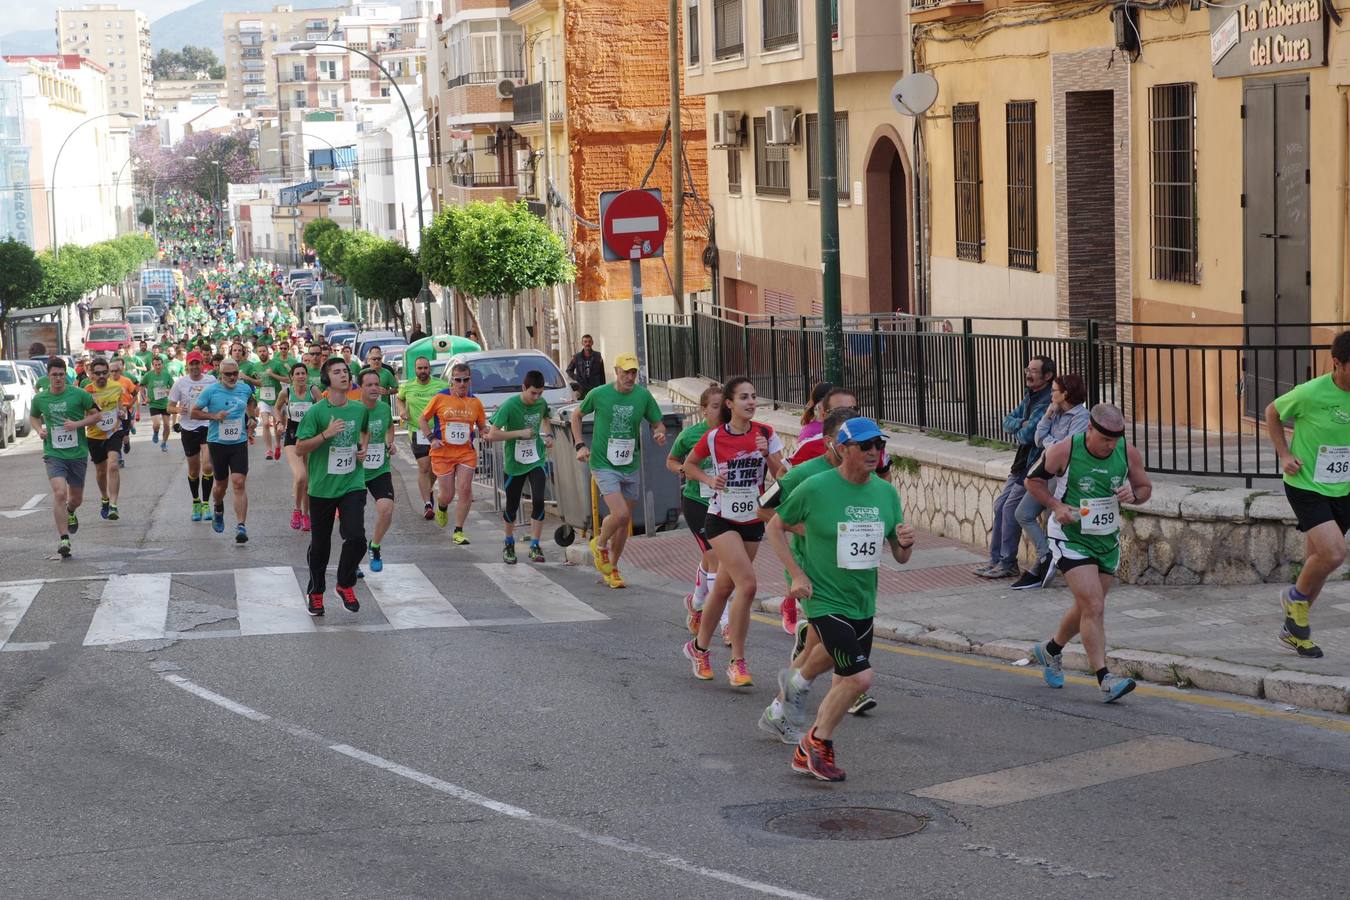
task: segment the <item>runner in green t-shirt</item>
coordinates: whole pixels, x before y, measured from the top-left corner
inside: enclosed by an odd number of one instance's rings
[[[714,586],[717,572],[717,559],[703,531],[711,489],[697,481],[685,478],[682,493],[682,511],[687,526],[692,533],[701,553],[701,560],[695,576],[693,591],[685,596],[686,624],[692,634],[697,635],[706,598]],[[702,392],[698,406],[703,418],[682,430],[674,441],[666,463],[667,470],[682,476],[683,461],[708,429],[719,426],[723,394],[721,386],[714,383]],[[706,460],[703,469],[712,474],[715,467],[711,460]],[[728,612],[724,609],[723,618],[727,618]]]
[[[1266,430],[1275,449],[1284,478],[1285,493],[1306,541],[1305,559],[1295,583],[1280,594],[1285,619],[1278,640],[1305,658],[1321,658],[1324,652],[1311,640],[1309,613],[1330,574],[1338,569],[1346,557],[1345,533],[1350,530],[1350,330],[1339,334],[1331,343],[1332,370],[1277,397],[1265,410]],[[1294,422],[1292,441],[1286,440],[1285,421]]]
[[[171,425],[167,406],[169,394],[175,379],[166,372],[163,358],[156,354],[152,359],[150,372],[143,378],[141,386],[149,411],[152,427],[152,444],[158,444],[163,452],[167,452],[167,446]]]
[[[417,426],[423,412],[433,397],[442,390],[448,390],[449,384],[444,379],[431,377],[431,362],[425,357],[420,357],[415,361],[414,378],[400,383],[396,394],[399,416],[408,426],[409,440],[418,469],[418,480],[420,497],[424,502],[424,519],[431,520],[436,516],[433,501],[433,488],[435,480],[432,470],[430,457],[431,443]]]
[[[312,528],[308,558],[310,570],[307,592],[307,609],[312,616],[323,615],[327,565],[331,554],[332,530],[339,512],[342,546],[337,572],[337,593],[349,611],[359,611],[359,603],[354,592],[359,564],[366,550],[364,523],[365,477],[359,452],[368,417],[366,407],[347,398],[352,378],[348,367],[340,358],[326,361],[322,370],[328,385],[326,395],[306,412],[298,427],[295,452],[307,460],[308,490]]]
[[[270,382],[274,386],[278,399],[282,391],[290,382],[291,369],[296,360],[291,354],[289,343],[284,341],[277,345],[276,352],[266,363],[267,372],[264,377],[264,387]],[[271,410],[266,419],[270,424],[270,429],[273,433],[275,449],[273,459],[280,459],[282,455],[283,439],[286,423],[284,419],[276,415],[275,401],[272,401]]]
[[[571,429],[579,461],[590,464],[591,474],[608,510],[599,533],[590,543],[594,563],[612,589],[625,586],[617,566],[627,539],[632,510],[638,499],[641,421],[645,419],[651,424],[653,438],[659,446],[664,446],[666,433],[659,406],[645,386],[638,384],[638,360],[633,352],[618,354],[615,363],[615,382],[592,389],[571,414]],[[599,451],[594,455],[582,440],[584,415],[594,413],[592,446]]]
[[[504,459],[506,504],[503,514],[504,539],[503,560],[509,564],[516,564],[514,528],[524,489],[528,484],[532,498],[530,560],[537,563],[545,562],[540,543],[545,512],[546,478],[546,455],[552,444],[552,433],[543,429],[549,413],[548,405],[542,398],[545,384],[542,372],[530,369],[524,376],[520,393],[507,399],[492,415],[487,441],[504,442]]]
[[[380,383],[380,395],[386,398],[387,402],[393,407],[392,397],[397,394],[399,383],[392,370],[384,365],[384,357],[382,348],[378,345],[374,345],[367,353],[365,366],[378,372]]]
[[[382,394],[378,370],[362,369],[358,381],[362,397],[362,404],[367,412],[367,420],[362,439],[362,463],[366,489],[376,505],[376,519],[373,538],[369,545],[372,571],[378,573],[383,567],[381,544],[391,524],[395,508],[395,497],[391,468],[394,440],[393,412],[387,400]]]
[[[802,604],[836,672],[830,690],[821,703],[813,726],[795,747],[792,768],[825,781],[843,781],[846,774],[835,763],[832,735],[851,703],[874,683],[869,658],[882,547],[888,544],[891,556],[901,565],[909,560],[916,536],[913,527],[904,524],[899,496],[894,486],[874,475],[881,453],[885,452],[885,437],[874,421],[858,416],[840,425],[835,443],[840,462],[838,469],[811,476],[795,488],[768,524],[767,538],[792,577],[791,594]],[[789,528],[803,535],[802,563],[792,552],[785,537]]]
[[[82,503],[88,456],[85,428],[96,423],[101,415],[92,394],[68,385],[66,363],[58,358],[52,358],[48,368],[49,389],[41,391],[33,401],[30,417],[32,426],[43,442],[45,466],[53,494],[53,516],[58,533],[58,553],[64,558],[71,554],[71,536],[79,527],[76,511]]]

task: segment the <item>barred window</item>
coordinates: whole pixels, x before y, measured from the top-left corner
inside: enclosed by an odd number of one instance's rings
[[[688,64],[693,67],[701,62],[700,41],[700,15],[699,0],[690,0],[687,6],[686,25],[686,36],[688,51]]]
[[[762,0],[763,47],[765,51],[794,46],[798,43],[798,0]]]
[[[729,148],[727,152],[728,174],[728,192],[732,194],[742,194],[741,150],[737,148]]]
[[[844,112],[836,112],[835,133],[838,199],[847,202],[851,196],[848,152],[848,114]],[[808,199],[820,199],[819,121],[816,113],[805,115],[805,134],[807,159]]]
[[[1197,261],[1198,233],[1197,185],[1195,142],[1196,118],[1196,84],[1182,83],[1150,87],[1150,206],[1152,275],[1154,279],[1187,283],[1198,283]]]
[[[1008,267],[1017,269],[1037,271],[1037,230],[1035,101],[1013,101],[1006,105],[1008,212]]]
[[[742,0],[714,0],[714,23],[715,59],[722,60],[742,55],[744,48],[743,33]]]
[[[979,117],[979,105],[972,102],[955,105],[952,115],[955,165],[956,254],[959,259],[983,262],[984,238]]]
[[[762,117],[753,119],[755,167],[755,193],[761,196],[790,196],[790,146],[767,145],[766,120]]]

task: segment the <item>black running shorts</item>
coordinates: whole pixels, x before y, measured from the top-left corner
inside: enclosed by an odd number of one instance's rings
[[[829,653],[834,664],[834,672],[841,676],[850,676],[871,668],[869,659],[873,637],[873,619],[852,619],[832,614],[826,616],[810,618],[810,623],[817,633],[825,650]]]
[[[213,474],[216,479],[225,479],[231,474],[247,475],[249,470],[248,447],[247,441],[242,441],[238,443],[207,443],[209,451]]]
[[[198,456],[206,441],[207,427],[196,429],[182,428],[180,433],[185,457],[191,458]]]
[[[119,430],[105,439],[87,438],[89,448],[90,460],[96,465],[106,463],[110,452],[121,454],[124,440],[124,433]]]
[[[382,499],[395,500],[395,495],[391,472],[385,472],[374,478],[367,481],[366,488],[372,498],[377,501]]]
[[[723,534],[735,531],[739,534],[744,542],[751,543],[762,542],[765,532],[765,524],[759,521],[748,523],[740,523],[729,521],[716,514],[708,514],[705,519],[703,528],[705,536],[710,541]]]
[[[705,533],[705,524],[709,505],[685,496],[682,500],[682,510],[687,525],[694,536],[702,552],[707,552],[711,546]]]
[[[1334,521],[1342,533],[1350,532],[1350,496],[1342,497],[1332,497],[1284,484],[1285,493],[1297,520],[1297,527],[1300,532],[1306,532],[1324,523]]]

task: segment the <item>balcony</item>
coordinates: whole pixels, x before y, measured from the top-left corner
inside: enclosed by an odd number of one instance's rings
[[[982,16],[986,10],[986,0],[910,0],[910,24],[919,24]]]
[[[513,125],[542,123],[544,113],[543,102],[544,98],[543,81],[518,86],[513,93]],[[564,117],[564,94],[561,81],[549,81],[548,110],[550,121],[561,121]]]
[[[513,203],[519,197],[514,178],[505,178],[495,172],[475,173],[454,172],[450,175],[444,191],[446,203],[462,205],[472,201],[481,201],[490,202],[499,198]]]
[[[470,84],[487,85],[494,85],[502,79],[522,79],[525,73],[521,70],[499,70],[491,71],[465,73],[455,77],[448,79],[446,87],[452,89]]]

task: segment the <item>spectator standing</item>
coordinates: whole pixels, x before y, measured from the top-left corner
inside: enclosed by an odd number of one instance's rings
[[[606,383],[606,376],[602,356],[593,349],[594,339],[589,333],[582,336],[582,350],[576,353],[566,368],[566,372],[573,382],[577,384],[582,398],[592,389]]]
[[[1046,356],[1036,356],[1029,361],[1024,370],[1024,396],[1021,402],[1005,416],[1002,426],[1005,432],[1011,434],[1018,448],[1008,478],[993,504],[990,559],[988,564],[975,570],[975,574],[987,578],[1007,578],[1019,573],[1017,557],[1021,531],[1015,515],[1017,507],[1025,493],[1025,474],[1040,452],[1034,442],[1036,428],[1050,402],[1051,383],[1056,373],[1054,360]]]
[[[1037,425],[1034,441],[1039,454],[1061,441],[1087,430],[1090,422],[1090,413],[1085,404],[1087,393],[1082,376],[1064,373],[1052,381],[1051,401]],[[1011,587],[1016,590],[1042,588],[1052,579],[1054,571],[1046,531],[1041,527],[1039,518],[1045,507],[1028,492],[1018,504],[1015,515],[1020,528],[1035,545],[1037,564],[1033,570],[1025,573]]]

